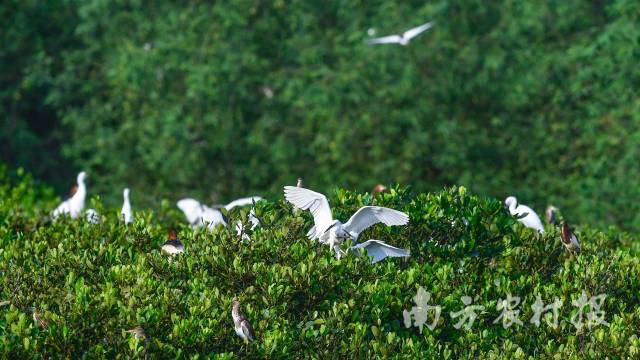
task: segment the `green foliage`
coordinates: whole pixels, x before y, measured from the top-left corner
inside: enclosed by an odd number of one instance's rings
[[[11,126],[1,129],[3,161],[26,166],[66,193],[71,176],[63,178],[54,158],[37,156],[45,151],[54,156],[59,146],[34,129],[45,123],[60,131],[64,156],[79,169],[89,170],[92,194],[101,194],[110,205],[120,200],[118,189],[130,185],[137,203],[155,207],[159,198],[176,198],[188,195],[215,203],[255,191],[276,193],[302,175],[319,191],[335,186],[366,189],[378,182],[411,184],[419,191],[439,189],[444,185],[463,184],[476,193],[502,198],[512,194],[539,211],[552,202],[572,219],[602,226],[615,225],[627,230],[640,230],[640,207],[635,199],[640,198],[640,168],[636,165],[640,136],[639,79],[640,4],[635,0],[526,2],[520,1],[432,1],[428,2],[352,1],[256,1],[164,3],[108,1],[52,1],[46,3],[9,1],[0,5],[6,46],[0,57],[2,72],[1,110]],[[435,28],[415,39],[409,47],[365,45],[366,30],[373,27],[378,35],[395,33],[428,20],[435,20]],[[46,122],[31,113],[43,110],[56,119]]]
[[[588,227],[576,227],[584,251],[574,258],[561,245],[558,230],[549,225],[544,236],[522,226],[495,200],[470,195],[462,186],[435,193],[413,195],[406,189],[397,187],[374,198],[368,195],[339,190],[329,198],[337,217],[343,220],[361,205],[373,203],[403,210],[411,216],[408,227],[375,226],[361,235],[361,239],[380,239],[397,246],[411,248],[412,256],[406,261],[394,258],[371,266],[365,258],[349,255],[337,261],[327,247],[305,238],[312,221],[308,212],[296,212],[284,201],[257,203],[256,213],[261,225],[249,233],[252,239],[244,242],[234,232],[219,226],[211,233],[180,226],[179,236],[185,245],[185,253],[171,260],[159,252],[159,247],[166,239],[166,229],[184,222],[166,202],[159,214],[137,211],[135,223],[127,228],[120,223],[116,211],[103,208],[95,199],[92,204],[104,215],[99,225],[65,219],[46,224],[25,207],[33,207],[32,196],[6,196],[11,193],[25,194],[25,184],[1,188],[3,203],[0,207],[0,300],[9,300],[11,304],[0,308],[0,356],[11,358],[43,357],[98,358],[150,357],[155,358],[249,357],[288,358],[530,358],[534,357],[593,358],[637,356],[640,343],[636,330],[640,327],[640,262],[629,250],[632,240],[626,234],[598,232]],[[577,331],[569,321],[576,310],[569,304],[583,292],[608,295],[602,308],[610,325]],[[432,303],[443,306],[443,315],[435,331],[404,327],[403,310],[412,308],[417,289],[421,287],[432,294]],[[548,303],[555,295],[563,302],[558,329],[527,323],[537,293]],[[524,327],[504,329],[491,321],[499,315],[495,303],[509,294],[522,297],[521,315]],[[448,313],[462,309],[461,296],[468,295],[487,308],[470,331],[456,330]],[[259,339],[246,345],[235,335],[230,312],[232,299],[237,296]],[[151,340],[136,340],[123,331],[141,324]],[[48,323],[46,330],[35,325],[29,307],[35,308]],[[231,212],[231,223],[247,217],[248,208]]]

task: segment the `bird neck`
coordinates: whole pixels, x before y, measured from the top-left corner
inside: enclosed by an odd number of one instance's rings
[[[72,197],[71,196],[71,201],[77,203],[77,202],[84,203],[84,202],[86,195],[86,187],[83,181],[79,182],[78,181],[78,186],[76,191]]]

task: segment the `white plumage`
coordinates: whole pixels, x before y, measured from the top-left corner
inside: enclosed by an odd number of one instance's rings
[[[387,208],[375,206],[366,206],[361,208],[344,224],[338,220],[333,218],[328,201],[324,195],[302,187],[285,186],[284,191],[286,200],[298,208],[304,210],[310,210],[314,219],[314,225],[306,235],[311,239],[318,239],[321,243],[329,245],[331,249],[335,251],[338,258],[341,256],[340,245],[345,239],[350,239],[355,242],[362,231],[371,226],[379,222],[389,226],[398,225],[404,225],[408,223],[409,219],[408,215],[399,211]]]
[[[410,257],[410,251],[405,249],[398,248],[387,244],[385,242],[378,240],[368,240],[364,242],[350,247],[349,250],[353,251],[357,256],[360,256],[362,252],[366,253],[366,255],[372,258],[372,263],[378,262],[388,257]],[[357,251],[361,248],[363,251]]]
[[[75,192],[72,197],[63,202],[53,211],[52,216],[54,219],[62,215],[67,215],[74,219],[80,216],[84,207],[86,195],[86,187],[84,181],[86,174],[84,171],[77,174],[77,188]]]
[[[133,220],[133,215],[129,197],[130,192],[129,188],[125,188],[123,191],[123,204],[122,208],[121,213],[122,218],[125,224],[130,224]]]
[[[544,228],[542,224],[540,219],[533,209],[525,205],[518,204],[516,197],[510,196],[505,199],[505,206],[507,206],[511,214],[518,217],[525,215],[524,217],[518,219],[522,224],[529,228],[534,229],[541,233],[544,233]]]
[[[237,199],[233,201],[226,205],[220,206],[221,207],[225,208],[228,212],[229,211],[234,208],[243,206],[252,205],[256,202],[257,202],[263,199],[262,198],[258,196],[254,196],[252,197],[248,197]],[[215,206],[215,207],[219,207],[219,206]]]
[[[408,30],[401,34],[398,34],[381,37],[368,40],[368,44],[399,44],[405,46],[409,44],[410,40],[414,38],[423,32],[427,30],[433,26],[433,22],[429,22]]]
[[[214,209],[202,204],[196,200],[192,199],[182,199],[177,202],[177,206],[182,210],[190,224],[195,228],[205,226],[210,229],[212,229],[219,224],[226,225],[226,222],[222,213],[218,209]]]
[[[88,208],[85,212],[86,221],[90,223],[91,224],[98,224],[100,221],[100,216],[98,212],[95,209],[91,208],[89,210]]]
[[[242,222],[243,221],[238,220],[236,224],[236,233],[240,236],[241,236],[243,240],[250,240],[249,235],[244,232],[244,226]],[[252,208],[250,212],[249,213],[249,220],[251,224],[251,225],[250,229],[253,230],[259,225],[259,221],[255,215],[255,208]]]
[[[182,210],[190,224],[195,228],[198,227],[205,226],[209,229],[212,229],[219,224],[226,226],[227,222],[223,214],[219,209],[223,208],[228,211],[229,211],[236,207],[251,205],[258,201],[262,200],[262,198],[257,196],[251,197],[241,198],[233,201],[226,205],[216,205],[210,208],[194,199],[182,199],[177,202],[177,206]],[[252,222],[257,221],[257,219],[252,219],[252,215],[255,218],[255,216],[250,214],[250,218]],[[236,229],[238,229],[238,224],[236,224]]]

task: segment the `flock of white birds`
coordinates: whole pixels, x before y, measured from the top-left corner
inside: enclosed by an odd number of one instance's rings
[[[302,187],[302,180],[298,179],[297,186],[284,186],[284,198],[296,208],[295,212],[308,210],[313,217],[314,225],[307,233],[307,237],[329,247],[339,260],[347,251],[359,256],[366,254],[373,264],[389,257],[410,257],[410,251],[392,246],[380,240],[374,239],[358,242],[360,234],[368,228],[378,223],[390,226],[402,226],[408,224],[409,216],[401,211],[379,206],[363,206],[351,216],[345,224],[334,218],[328,201],[325,195]],[[237,199],[228,204],[208,206],[192,198],[181,199],[176,204],[193,228],[203,227],[212,230],[219,225],[228,227],[228,220],[223,213],[240,206],[252,206],[249,217],[251,231],[259,226],[260,222],[255,213],[255,203],[264,199],[258,196]],[[84,209],[87,192],[85,181],[86,173],[81,171],[77,177],[77,185],[72,190],[70,198],[60,204],[52,213],[52,218],[68,216],[74,219],[84,215],[89,223],[98,224],[101,218],[95,209]],[[504,205],[524,226],[534,229],[540,233],[544,233],[544,228],[540,219],[533,209],[525,205],[519,204],[515,197],[511,196],[506,198]],[[414,38],[432,27],[434,22],[428,22],[399,34],[369,39],[367,43],[372,45],[387,44],[397,44],[405,46]],[[246,341],[254,341],[255,335],[247,316],[241,311],[239,300],[233,299],[232,315],[235,333]],[[561,226],[561,239],[564,246],[574,255],[581,250],[578,240],[567,223],[563,222]],[[174,256],[184,252],[184,244],[178,239],[175,230],[170,230],[168,239],[161,247],[161,251],[167,255]],[[122,221],[126,224],[132,223],[134,219],[130,198],[130,190],[126,187],[123,191]],[[245,241],[251,240],[240,220],[235,225],[235,232]],[[140,339],[147,340],[147,336],[141,326],[125,331]],[[555,223],[555,216],[557,209],[551,206],[546,213],[548,222]],[[345,241],[350,241],[351,245],[345,250],[341,247]],[[383,185],[377,185],[374,194],[383,190]],[[375,30],[369,29],[369,35],[373,36]]]
[[[338,259],[347,252],[351,252],[358,256],[364,253],[375,263],[390,257],[410,257],[410,251],[392,246],[380,240],[372,239],[359,243],[359,235],[366,229],[378,223],[390,226],[405,226],[409,221],[408,214],[392,209],[378,206],[363,206],[345,223],[333,218],[329,203],[325,195],[302,187],[302,182],[299,178],[297,186],[284,186],[284,198],[299,210],[309,210],[313,217],[314,225],[307,233],[308,238],[328,246],[335,254]],[[225,205],[207,206],[192,198],[181,199],[176,204],[193,228],[204,227],[211,230],[220,225],[227,227],[228,221],[221,209],[229,211],[236,207],[253,205],[249,215],[250,229],[253,230],[261,224],[255,214],[255,203],[264,199],[258,196],[239,198]],[[72,191],[72,196],[60,204],[52,213],[53,219],[65,215],[75,219],[83,214],[87,190],[85,182],[86,174],[83,170],[77,177],[77,184]],[[540,233],[544,233],[543,224],[534,210],[527,206],[519,203],[515,197],[510,196],[505,199],[505,206],[524,226],[534,229]],[[573,253],[581,249],[576,237],[565,222],[561,229],[563,244]],[[160,249],[167,254],[175,255],[184,252],[184,245],[173,233]],[[133,223],[133,214],[130,199],[130,190],[126,187],[123,191],[122,221],[126,224]],[[97,223],[101,220],[95,209],[87,209],[84,213],[88,222]],[[241,221],[235,223],[235,232],[244,240],[250,240]],[[548,221],[554,221],[550,218],[555,216],[555,208],[550,207],[547,212]],[[345,250],[342,249],[342,244],[348,240],[353,244]]]
[[[325,195],[303,187],[302,180],[298,179],[297,186],[284,186],[284,198],[299,211],[309,211],[315,223],[306,234],[309,239],[328,246],[338,259],[348,251],[358,256],[367,255],[373,264],[390,257],[410,257],[410,250],[398,248],[376,239],[371,239],[358,243],[360,235],[366,229],[378,223],[390,226],[402,226],[408,224],[409,216],[401,211],[379,206],[363,206],[344,223],[333,217],[330,205]],[[228,221],[221,209],[228,211],[236,207],[252,205],[249,218],[253,230],[261,224],[255,213],[255,203],[264,199],[257,196],[238,199],[226,205],[214,205],[210,207],[190,198],[179,200],[176,205],[184,214],[187,220],[193,228],[203,227],[211,230],[220,225],[228,227]],[[88,222],[97,223],[101,220],[95,209],[84,210],[87,188],[85,183],[86,173],[81,171],[77,177],[77,184],[72,191],[72,196],[60,204],[52,213],[53,219],[63,216],[78,218],[84,213]],[[505,200],[505,207],[525,226],[541,233],[545,231],[540,219],[533,209],[525,205],[519,204],[515,197],[511,196]],[[232,313],[235,333],[247,342],[255,339],[255,335],[247,317],[240,309],[240,303],[234,298]],[[178,239],[175,230],[170,230],[168,239],[161,247],[162,252],[172,257],[184,252],[186,246]],[[578,240],[565,221],[561,227],[561,239],[564,246],[574,255],[581,250]],[[126,187],[123,191],[122,221],[126,224],[132,223],[134,218],[129,196],[130,190]],[[126,331],[139,339],[148,340],[143,328],[139,326]],[[245,241],[251,239],[244,231],[244,225],[239,220],[235,227],[237,234]],[[547,221],[552,222],[557,209],[550,207],[547,211]],[[341,247],[346,240],[352,244],[345,251]],[[384,187],[379,184],[373,192],[383,191]]]

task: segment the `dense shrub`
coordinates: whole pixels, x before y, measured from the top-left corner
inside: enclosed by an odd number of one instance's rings
[[[113,187],[131,186],[139,203],[156,206],[158,195],[170,198],[189,195],[216,202],[254,191],[277,193],[282,183],[292,183],[300,174],[313,179],[315,188],[326,190],[333,186],[367,189],[376,182],[412,184],[419,191],[440,189],[443,185],[463,184],[476,193],[502,198],[511,193],[540,211],[551,202],[582,222],[640,230],[640,208],[634,200],[640,197],[639,169],[636,163],[640,139],[638,89],[639,80],[639,2],[631,0],[522,2],[516,1],[346,2],[342,1],[300,2],[265,1],[162,3],[53,0],[46,7],[30,2],[9,1],[0,5],[0,12],[7,31],[0,36],[9,45],[0,54],[2,68],[1,111],[10,126],[0,129],[2,160],[30,168],[66,194],[69,170],[55,154],[62,140],[64,158],[93,175],[91,182],[109,205],[120,199]],[[408,46],[365,46],[366,30],[373,27],[378,35],[397,32],[428,20],[435,20],[435,27]]]
[[[202,356],[237,357],[301,357],[510,358],[593,358],[638,356],[640,319],[640,268],[637,243],[622,233],[604,233],[577,226],[584,251],[574,258],[560,244],[558,230],[549,225],[544,236],[522,227],[496,200],[469,195],[465,188],[451,188],[435,193],[413,195],[405,188],[396,188],[373,199],[369,195],[340,190],[330,196],[335,215],[343,220],[361,205],[374,203],[404,210],[411,216],[409,226],[390,228],[375,226],[362,234],[361,239],[378,238],[397,246],[410,248],[413,256],[406,261],[395,259],[371,265],[364,258],[349,256],[337,261],[328,249],[304,237],[312,221],[308,213],[295,211],[282,200],[258,203],[256,214],[261,224],[246,242],[222,226],[212,232],[194,231],[183,225],[180,215],[165,202],[159,213],[137,211],[135,223],[127,228],[118,222],[116,212],[102,207],[95,199],[92,203],[104,216],[99,225],[65,219],[47,224],[32,211],[14,211],[32,203],[21,196],[5,196],[20,191],[3,186],[0,211],[0,300],[9,300],[11,304],[0,308],[0,354],[4,357],[124,358],[128,357],[179,358]],[[433,331],[404,327],[403,310],[409,310],[420,287],[432,294],[431,303],[443,306],[441,320]],[[570,321],[577,310],[570,304],[584,291],[590,295],[607,294],[602,306],[608,325],[578,331]],[[547,303],[556,297],[563,301],[558,328],[528,323],[537,293]],[[234,334],[230,311],[232,298],[239,298],[257,333],[258,341],[246,345]],[[508,295],[521,296],[520,317],[524,326],[505,329],[492,321],[498,317],[497,302]],[[473,303],[487,306],[470,331],[454,329],[450,313],[461,309],[464,294],[473,297]],[[165,239],[167,228],[178,226],[187,251],[172,262],[158,251]],[[123,331],[141,324],[151,339],[146,345]],[[50,325],[45,330],[36,326],[28,308],[34,307]],[[230,213],[231,221],[247,218],[247,208]]]

